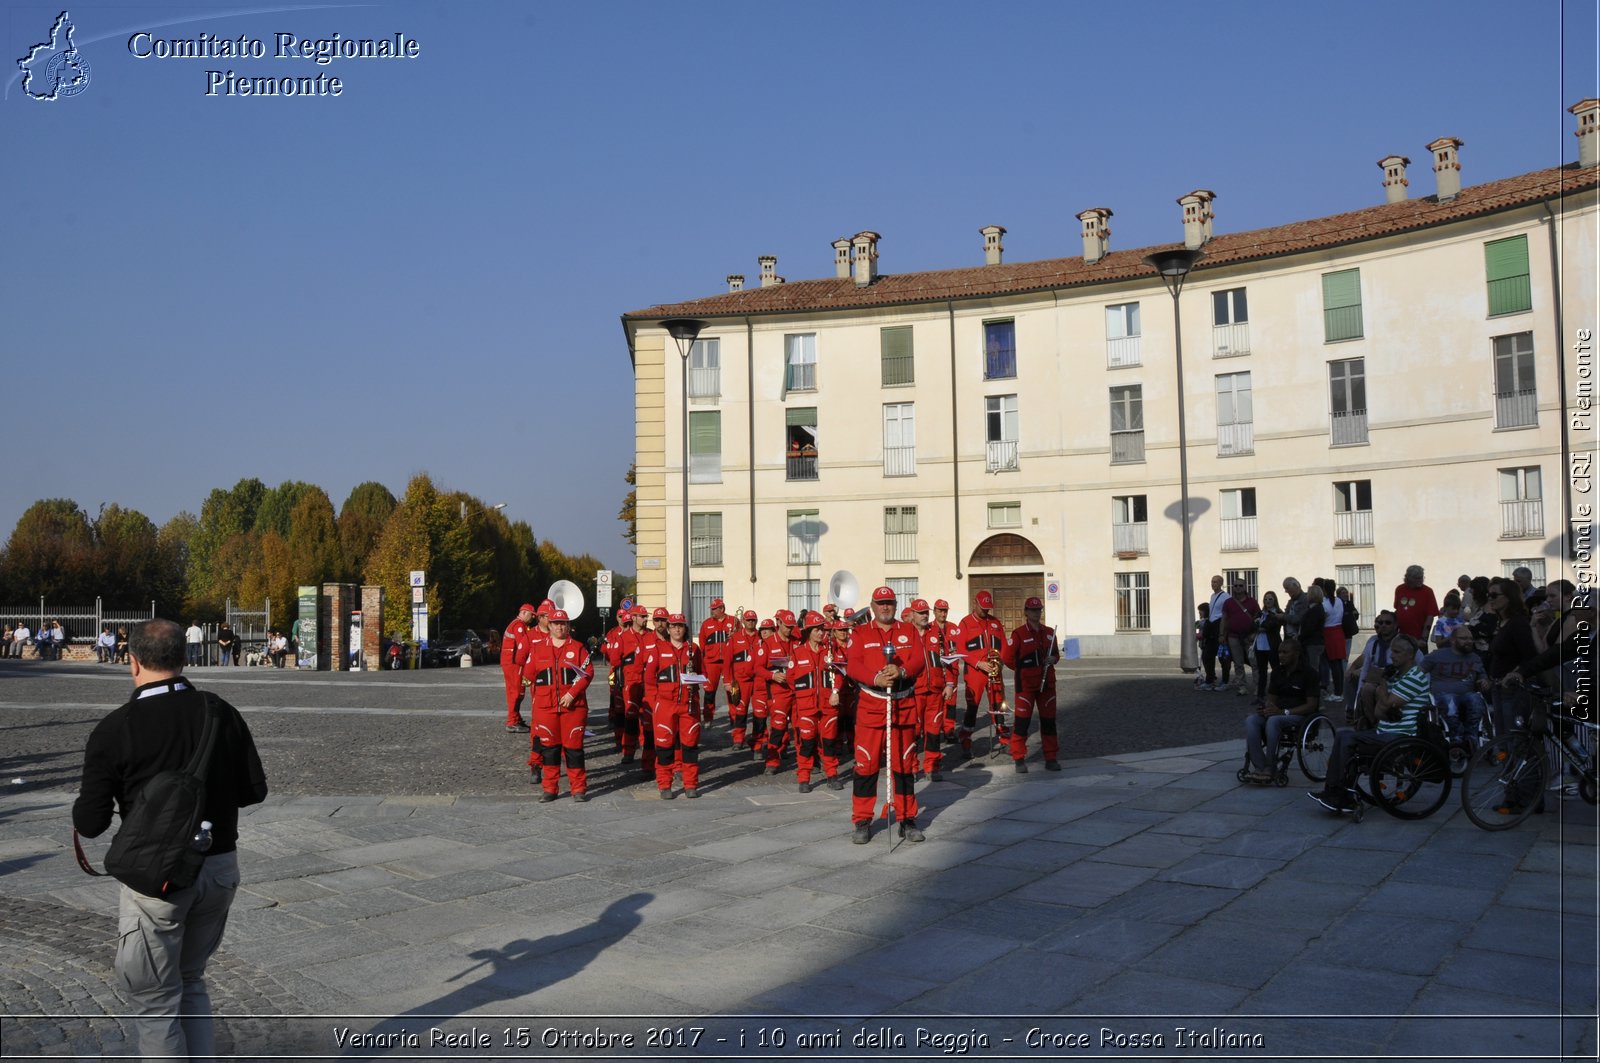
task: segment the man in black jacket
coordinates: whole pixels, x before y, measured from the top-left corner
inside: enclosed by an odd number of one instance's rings
[[[115,971],[137,1019],[138,1048],[141,1055],[210,1058],[215,1052],[210,1003],[204,977],[205,966],[219,944],[240,879],[236,851],[239,807],[260,803],[268,793],[264,771],[248,728],[236,708],[217,698],[219,727],[208,770],[203,818],[212,822],[212,844],[193,884],[156,898],[122,886]],[[186,649],[184,630],[171,621],[158,619],[134,625],[128,639],[130,670],[135,686],[132,698],[97,724],[87,744],[81,790],[73,809],[74,826],[82,836],[97,837],[110,825],[113,808],[125,815],[147,782],[162,771],[183,769],[199,747],[207,713],[207,699],[182,676]]]

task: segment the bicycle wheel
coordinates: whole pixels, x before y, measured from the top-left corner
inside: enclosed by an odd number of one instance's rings
[[[1463,779],[1462,808],[1474,824],[1486,830],[1503,830],[1516,826],[1532,813],[1543,795],[1548,769],[1542,742],[1521,731],[1511,731],[1481,746],[1475,753]]]
[[[1375,802],[1389,814],[1402,819],[1420,819],[1431,815],[1441,807],[1449,797],[1453,783],[1448,760],[1441,750],[1425,740],[1413,738],[1390,741],[1375,754],[1369,773],[1369,788]]]
[[[1326,716],[1316,715],[1303,723],[1297,753],[1300,769],[1311,782],[1323,782],[1326,778],[1328,761],[1334,748],[1335,728]]]

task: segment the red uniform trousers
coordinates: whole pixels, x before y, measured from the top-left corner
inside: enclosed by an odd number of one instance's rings
[[[614,752],[621,752],[624,747],[627,715],[626,710],[626,694],[622,679],[621,668],[613,669],[608,687],[608,724],[614,736]]]
[[[966,708],[958,734],[962,748],[970,754],[973,734],[976,727],[980,703],[984,698],[988,698],[988,711],[995,720],[996,740],[1005,741],[1009,738],[1007,728],[1001,723],[1003,699],[1003,678],[998,676],[991,680],[984,672],[970,666],[965,669]]]
[[[1010,742],[1012,759],[1020,761],[1026,757],[1028,735],[1031,729],[1032,719],[1036,712],[1039,720],[1040,742],[1044,760],[1051,761],[1060,759],[1056,726],[1056,703],[1053,669],[1046,673],[1039,669],[1021,669],[1016,674],[1016,685],[1014,703],[1014,727]]]
[[[805,705],[796,708],[792,721],[795,734],[797,758],[797,780],[802,783],[809,782],[816,762],[819,744],[824,775],[829,780],[837,778],[839,761],[838,722],[837,709],[830,711],[827,703],[832,690],[822,689],[819,698],[808,698]]]
[[[947,711],[945,691],[941,689],[916,694],[923,753],[922,771],[930,773],[939,770],[943,757],[941,747],[947,721]]]
[[[704,669],[707,681],[704,687],[701,714],[702,721],[708,723],[713,721],[716,695],[724,675],[729,673],[721,662],[713,663],[707,662]]]
[[[658,789],[671,790],[675,773],[681,773],[685,789],[698,788],[698,749],[701,725],[695,700],[663,699],[658,700],[653,710],[654,768]]]
[[[523,721],[520,710],[520,705],[524,692],[520,666],[502,661],[502,668],[505,684],[507,712],[506,724],[513,727],[522,725]]]
[[[529,759],[530,767],[541,771],[542,791],[552,794],[558,793],[562,758],[565,753],[565,766],[571,792],[575,794],[586,793],[587,785],[583,743],[587,712],[587,703],[579,699],[567,709],[561,709],[554,698],[542,705],[536,697],[532,712],[531,736],[533,749]]]
[[[746,724],[755,683],[753,667],[742,669],[737,665],[729,669],[732,682],[736,683],[738,688],[737,694],[730,685],[727,695],[727,703],[734,747],[744,745]]]
[[[622,758],[624,763],[631,763],[637,751],[642,770],[647,773],[654,771],[655,759],[651,708],[646,699],[643,678],[625,685],[624,729],[622,743]]]
[[[769,692],[770,701],[767,707],[767,730],[763,745],[765,765],[769,768],[779,768],[788,741],[796,696],[788,688],[774,685]]]
[[[915,694],[891,702],[880,693],[862,690],[859,695],[855,725],[855,774],[852,805],[852,819],[855,824],[870,822],[875,816],[877,805],[878,777],[883,762],[889,759],[895,816],[901,823],[915,819],[918,809],[915,791],[915,742],[918,708]],[[886,706],[892,704],[893,726],[886,736]],[[885,750],[886,737],[893,748]]]
[[[750,748],[756,752],[758,759],[762,759],[769,717],[770,703],[768,696],[762,688],[766,686],[765,682],[752,678],[753,689],[750,697],[748,743]]]

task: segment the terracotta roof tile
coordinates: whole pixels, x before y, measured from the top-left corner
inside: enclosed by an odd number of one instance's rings
[[[858,288],[852,279],[832,277],[750,289],[632,311],[623,315],[625,321],[675,316],[714,317],[840,310],[1048,290],[1155,275],[1142,257],[1178,244],[1168,244],[1111,253],[1092,265],[1077,257],[879,276],[868,288]],[[1550,196],[1600,188],[1600,168],[1581,169],[1576,163],[1465,188],[1448,204],[1431,196],[1258,230],[1216,236],[1205,246],[1206,258],[1196,270],[1329,247],[1421,229],[1528,205]]]

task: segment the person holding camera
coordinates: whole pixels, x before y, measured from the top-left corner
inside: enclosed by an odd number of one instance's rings
[[[1389,646],[1391,665],[1382,670],[1373,682],[1373,702],[1378,715],[1376,728],[1367,730],[1339,729],[1329,762],[1324,789],[1307,795],[1332,812],[1346,812],[1355,808],[1346,775],[1358,756],[1369,755],[1386,742],[1416,735],[1422,714],[1431,706],[1431,685],[1429,675],[1418,666],[1419,643],[1409,635],[1395,635]]]

